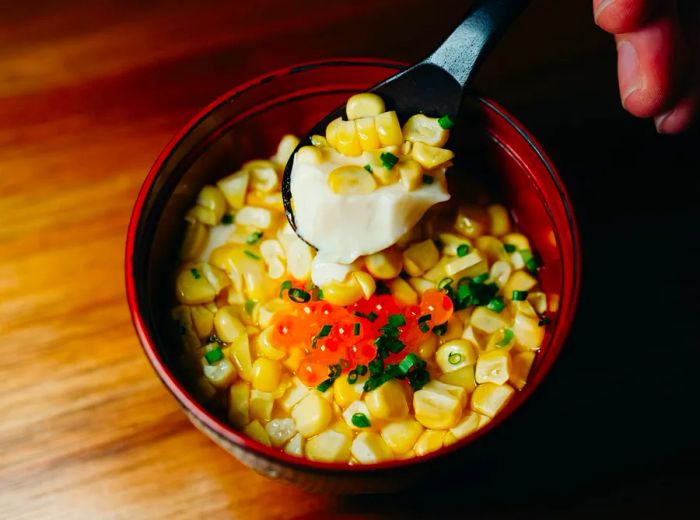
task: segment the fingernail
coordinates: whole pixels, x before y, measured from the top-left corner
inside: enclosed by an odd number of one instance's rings
[[[597,23],[598,19],[603,12],[611,5],[614,4],[615,0],[602,0],[597,6],[594,10],[594,19],[597,25]]]
[[[654,122],[656,129],[659,134],[663,134],[668,133],[665,127],[665,122],[674,114],[675,110],[674,109],[654,117]]]
[[[640,66],[638,55],[636,50],[632,44],[626,40],[622,40],[617,44],[618,58],[618,77],[623,107],[629,96],[641,87]]]

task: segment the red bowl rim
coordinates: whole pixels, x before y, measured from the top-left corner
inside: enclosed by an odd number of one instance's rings
[[[552,362],[540,368],[542,377],[525,386],[521,392],[518,406],[508,407],[481,429],[451,445],[422,456],[367,465],[349,465],[345,463],[325,463],[290,455],[276,448],[266,446],[248,437],[211,414],[187,392],[174,375],[166,366],[158,352],[139,309],[133,262],[137,233],[146,199],[163,165],[180,143],[197,124],[219,106],[260,84],[276,78],[312,68],[336,65],[362,65],[392,68],[403,68],[409,64],[397,61],[373,58],[342,58],[310,61],[278,69],[245,82],[227,91],[199,111],[175,134],[160,153],[147,175],[140,189],[131,215],[126,238],[125,257],[125,279],[128,304],[133,324],[143,349],[160,379],[181,405],[214,434],[258,455],[284,465],[317,473],[342,473],[355,475],[412,466],[443,457],[473,442],[503,422],[528,399],[550,369],[559,352],[555,352]],[[494,111],[519,133],[537,154],[557,187],[569,218],[569,225],[572,235],[574,273],[570,312],[560,320],[561,326],[569,328],[578,301],[581,275],[581,250],[577,226],[570,199],[562,181],[552,163],[535,138],[511,115],[499,104],[489,99],[480,97],[480,102]]]

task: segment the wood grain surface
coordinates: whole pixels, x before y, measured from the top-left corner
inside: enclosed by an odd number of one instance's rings
[[[465,1],[437,0],[428,8],[422,0],[333,2],[231,1],[135,1],[99,0],[6,2],[0,1],[0,518],[242,518],[367,518],[391,511],[411,517],[408,505],[373,510],[372,501],[313,495],[263,478],[240,465],[192,427],[150,368],[133,331],[124,297],[123,254],[126,227],[134,198],[152,161],[171,136],[195,111],[234,84],[275,67],[306,60],[341,55],[372,55],[411,60],[428,50],[467,7]],[[543,67],[558,52],[552,49],[547,58],[535,52],[529,62],[519,61],[500,51],[486,78],[493,84],[528,67]],[[549,47],[537,34],[525,37],[525,21],[516,27],[510,49]],[[552,6],[538,6],[540,15]]]

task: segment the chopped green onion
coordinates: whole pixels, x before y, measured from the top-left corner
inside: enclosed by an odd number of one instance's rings
[[[450,286],[454,283],[454,279],[450,277],[444,277],[446,278],[442,278],[436,285],[437,290],[441,290],[445,289]]]
[[[282,283],[280,287],[279,297],[281,298],[284,291],[292,288],[292,281],[288,280],[283,282]]]
[[[376,313],[372,312],[365,314],[354,310],[353,314],[359,317],[361,317],[367,319],[372,322],[373,322],[377,319],[378,315]]]
[[[248,250],[245,250],[244,253],[247,256],[255,260],[260,260],[260,257],[254,253]]]
[[[222,225],[223,224],[229,225],[232,224],[234,222],[234,218],[232,214],[224,214],[221,220]]]
[[[486,306],[488,309],[498,313],[502,312],[505,309],[506,305],[503,300],[501,296],[496,296],[490,300]]]
[[[219,347],[217,347],[205,353],[204,356],[207,362],[211,365],[223,359],[224,355],[222,351]]]
[[[457,257],[463,257],[467,255],[470,249],[468,244],[462,244],[457,247],[456,253],[457,252]]]
[[[444,129],[449,129],[455,126],[455,121],[448,115],[442,115],[438,120],[438,124]]]
[[[332,325],[326,325],[323,326],[318,334],[318,337],[321,338],[325,337],[329,335],[332,329]]]
[[[311,295],[307,292],[302,289],[293,287],[289,289],[288,293],[289,299],[297,303],[306,303],[311,299]]]
[[[248,299],[245,303],[245,310],[247,314],[251,315],[256,304],[257,303],[253,300]]]
[[[317,297],[320,301],[321,300],[324,298],[324,294],[322,289],[319,288],[317,291]]]
[[[500,347],[505,347],[509,345],[513,339],[514,335],[514,334],[511,329],[506,328],[503,332],[503,339],[497,342],[496,345]]]
[[[395,315],[390,315],[387,322],[389,326],[394,327],[398,327],[406,324],[405,317],[401,314],[393,314]]]
[[[356,369],[350,370],[347,376],[347,382],[350,384],[354,384],[356,383],[358,378],[358,374]]]
[[[524,249],[519,251],[520,254],[527,268],[531,273],[535,273],[539,267],[539,263],[533,254],[531,250]]]
[[[426,333],[430,331],[430,326],[425,322],[418,324],[419,330],[424,333]]]
[[[262,237],[263,233],[259,231],[255,231],[246,239],[246,243],[250,245],[252,245],[259,241]]]
[[[380,159],[383,165],[386,169],[390,170],[396,165],[399,160],[399,158],[393,154],[389,152],[382,152],[380,155]]]
[[[452,365],[456,365],[462,362],[463,358],[462,354],[458,352],[451,352],[448,356],[448,362]]]
[[[511,253],[515,252],[516,250],[516,246],[512,244],[504,244],[504,248],[506,252]]]
[[[359,376],[361,376],[365,375],[368,371],[368,369],[366,365],[358,365],[355,369],[355,370]]]
[[[329,379],[334,380],[339,377],[342,373],[342,368],[341,364],[336,364],[334,365],[330,365],[329,368]]]
[[[489,278],[489,274],[487,273],[483,273],[480,275],[476,276],[473,280],[474,283],[479,284],[484,282]]]
[[[434,177],[430,175],[426,174],[424,174],[422,178],[423,185],[424,184],[429,185],[433,184],[434,180]]]
[[[407,374],[414,366],[425,366],[425,362],[421,359],[414,353],[410,353],[404,357],[404,358],[399,364],[399,369],[403,374]]]
[[[190,271],[192,275],[195,279],[200,279],[201,277],[201,275],[197,269],[193,268]]]
[[[538,325],[540,327],[545,326],[551,323],[551,319],[547,317],[543,317],[539,320]]]
[[[430,314],[426,314],[419,317],[418,322],[419,323],[421,323],[429,321],[432,317],[432,315]]]
[[[447,326],[446,324],[442,324],[436,326],[432,328],[433,333],[438,336],[441,336],[445,334],[447,330]]]
[[[323,393],[327,391],[333,384],[333,380],[329,378],[320,383],[317,387],[317,390]]]
[[[359,322],[354,324],[353,332],[355,336],[361,335],[360,334],[360,329],[361,327]]]
[[[526,300],[528,295],[528,291],[514,290],[512,293],[512,300],[515,301],[524,301]]]
[[[374,359],[368,363],[368,369],[371,375],[372,374],[378,374],[384,371],[384,366],[382,360],[378,359]]]
[[[369,420],[365,414],[361,413],[356,413],[352,415],[351,421],[353,425],[359,428],[365,428],[371,425]]]
[[[367,164],[362,167],[368,172],[371,173],[373,173],[373,169],[371,165],[369,164]]]

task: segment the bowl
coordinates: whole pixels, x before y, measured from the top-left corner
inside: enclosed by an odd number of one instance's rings
[[[178,374],[175,364],[177,339],[172,336],[169,313],[173,301],[172,278],[176,264],[178,243],[184,228],[183,215],[194,201],[201,187],[234,170],[245,160],[272,155],[283,133],[302,135],[323,116],[344,102],[350,94],[362,91],[404,68],[404,64],[370,59],[345,59],[309,63],[282,69],[240,85],[221,96],[189,121],[161,152],[147,176],[135,202],[128,231],[126,250],[126,288],[132,319],[143,348],[154,369],[196,427],[244,464],[267,476],[293,482],[311,490],[340,493],[396,490],[438,470],[468,451],[476,440],[504,424],[541,383],[560,352],[572,322],[580,284],[580,251],[576,223],[568,195],[554,167],[534,138],[501,106],[485,97],[468,100],[450,144],[464,160],[463,168],[497,189],[499,198],[510,207],[518,226],[529,236],[544,265],[539,276],[544,291],[558,296],[558,310],[554,312],[542,347],[533,366],[529,382],[486,427],[452,445],[419,458],[387,462],[369,466],[320,463],[290,455],[261,444],[241,434],[198,402]]]

